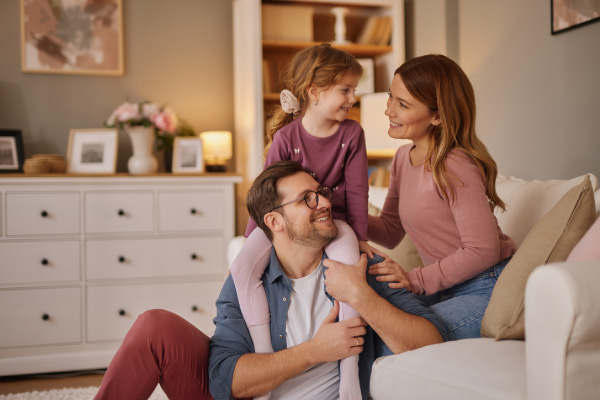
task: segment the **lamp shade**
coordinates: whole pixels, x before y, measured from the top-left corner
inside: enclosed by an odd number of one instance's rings
[[[217,162],[222,162],[232,158],[232,133],[228,131],[209,131],[200,133],[200,138],[202,139],[203,149],[203,155],[205,160],[208,164]]]

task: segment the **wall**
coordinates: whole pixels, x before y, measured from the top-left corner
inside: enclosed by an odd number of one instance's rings
[[[473,0],[459,0],[459,61],[472,80],[478,101],[478,131],[497,161],[502,172],[528,179],[568,178],[591,172],[600,178],[600,129],[597,124],[600,110],[600,21],[555,35],[550,35],[550,0],[507,0],[500,2]]]
[[[600,178],[600,130],[597,123],[600,104],[600,21],[557,35],[550,34],[550,0],[507,0],[499,2],[475,0],[408,0],[407,5],[410,31],[407,49],[412,52],[407,57],[435,52],[448,55],[460,64],[470,78],[475,89],[477,104],[477,131],[497,162],[502,173],[528,179],[566,179],[590,172]]]
[[[124,22],[125,75],[118,77],[84,76],[22,73],[20,67],[20,0],[0,1],[0,46],[2,57],[0,64],[0,129],[22,129],[26,156],[42,153],[66,154],[69,130],[73,128],[99,128],[113,110],[126,99],[133,101],[149,100],[162,104],[167,103],[183,118],[189,121],[198,133],[207,130],[233,130],[232,37],[232,6],[230,1],[164,0],[123,0]],[[120,133],[118,171],[126,171],[126,162],[131,152],[130,142],[124,134]]]

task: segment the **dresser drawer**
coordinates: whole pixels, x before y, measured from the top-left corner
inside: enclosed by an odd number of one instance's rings
[[[166,232],[171,231],[216,230],[223,230],[225,226],[225,204],[229,204],[226,200],[225,195],[222,191],[213,190],[197,191],[165,191],[159,192],[158,198],[159,204],[159,229]]]
[[[85,200],[85,233],[108,233],[131,232],[153,232],[153,192],[131,192],[127,193],[119,192],[111,192],[95,193],[89,192],[84,194]]]
[[[79,193],[20,193],[14,192],[6,194],[7,236],[50,234],[79,234]]]
[[[52,241],[28,242],[0,242],[0,284],[32,283],[53,282],[76,281],[80,280],[80,254],[78,241]]]
[[[96,341],[122,340],[129,329],[139,314],[151,309],[163,309],[173,312],[189,321],[209,336],[213,335],[214,327],[212,320],[216,315],[215,303],[223,282],[200,282],[192,283],[162,284],[131,286],[96,286],[87,288],[87,341]]]
[[[39,345],[75,343],[81,342],[81,303],[80,288],[51,288],[53,289],[0,290],[0,339],[0,347],[5,347]]]
[[[216,274],[223,274],[225,266],[224,253],[224,238],[183,238],[172,238],[125,239],[121,240],[87,240],[86,245],[86,279],[99,279],[132,278]]]

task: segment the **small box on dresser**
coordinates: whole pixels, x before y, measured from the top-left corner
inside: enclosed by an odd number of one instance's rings
[[[234,185],[241,180],[237,175],[205,174],[197,176],[178,176],[164,175],[137,177],[122,175],[107,177],[50,176],[40,177],[19,175],[0,177],[0,375],[8,375],[99,368],[106,367],[129,329],[139,314],[151,308],[162,308],[181,315],[208,335],[212,334],[216,299],[226,275],[226,246],[234,234]]]

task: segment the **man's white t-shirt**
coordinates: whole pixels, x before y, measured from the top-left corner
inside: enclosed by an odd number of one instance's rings
[[[322,322],[331,310],[333,304],[324,291],[323,266],[321,262],[318,267],[308,276],[298,279],[290,279],[292,286],[289,302],[286,326],[286,340],[288,348],[305,342],[313,338],[317,332]],[[315,365],[297,376],[283,383],[271,392],[271,400],[281,399],[292,400],[299,399],[330,400],[339,398],[339,382],[338,361]]]

